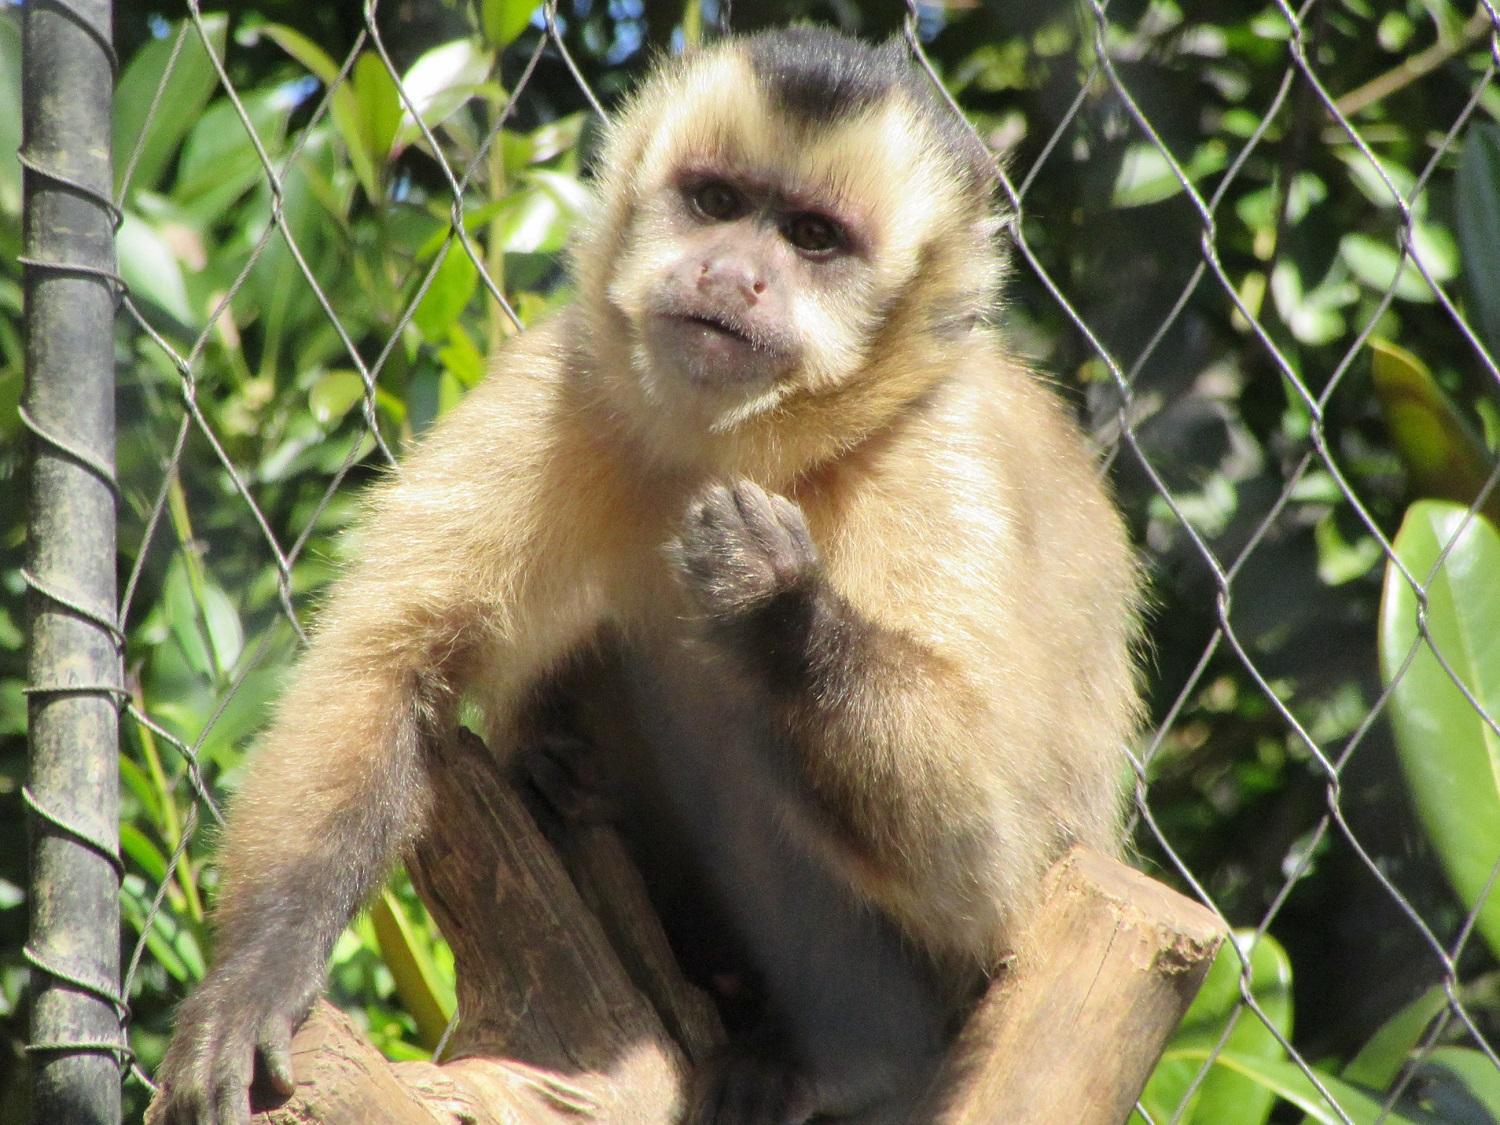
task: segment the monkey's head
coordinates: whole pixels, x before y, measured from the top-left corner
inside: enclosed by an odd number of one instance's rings
[[[574,269],[596,352],[595,376],[621,414],[682,451],[684,444],[725,450],[774,419],[780,449],[794,442],[799,418],[832,442],[847,442],[925,392],[992,302],[999,268],[991,157],[913,64],[898,39],[876,48],[827,30],[800,28],[728,40],[663,64],[614,118],[598,166],[599,212],[574,249]],[[829,429],[833,416],[848,424],[848,435]]]

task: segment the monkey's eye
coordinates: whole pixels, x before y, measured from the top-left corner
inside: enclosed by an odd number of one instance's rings
[[[741,194],[729,184],[721,180],[707,180],[692,186],[687,193],[690,206],[701,216],[712,221],[727,221],[738,217],[744,213],[745,205]]]
[[[830,256],[844,247],[846,239],[845,232],[841,224],[826,216],[812,212],[803,212],[789,216],[783,228],[783,236],[798,250],[811,256]]]

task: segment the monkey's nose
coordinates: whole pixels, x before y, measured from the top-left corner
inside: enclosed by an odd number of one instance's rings
[[[706,295],[722,299],[731,299],[737,295],[748,305],[756,305],[766,288],[766,283],[753,266],[745,262],[721,259],[712,259],[702,262],[696,282],[698,290]]]

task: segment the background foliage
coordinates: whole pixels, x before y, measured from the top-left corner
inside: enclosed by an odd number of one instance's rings
[[[1500,541],[1490,524],[1500,403],[1500,112],[1494,8],[1437,0],[1312,0],[1294,11],[1272,0],[1118,0],[1100,8],[1061,3],[916,5],[916,32],[937,71],[1020,188],[1019,250],[1003,319],[1017,347],[1057,380],[1099,437],[1153,582],[1152,732],[1143,742],[1137,843],[1144,863],[1243,926],[1240,956],[1223,958],[1148,1089],[1143,1108],[1156,1121],[1373,1120],[1383,1104],[1409,1121],[1500,1121],[1500,892],[1494,891],[1500,820]],[[125,911],[132,1044],[147,1072],[161,1055],[172,1005],[204,970],[213,888],[211,802],[221,802],[339,554],[359,486],[481,378],[484,355],[516,330],[497,296],[529,323],[566,294],[556,255],[585,200],[580,178],[594,123],[589,102],[529,2],[406,0],[366,23],[359,5],[261,0],[213,8],[195,26],[175,3],[125,0],[116,9],[120,270],[132,293],[117,336],[122,585],[132,717],[123,724]],[[18,10],[0,10],[0,583],[0,1119],[23,1119],[24,939],[22,509],[20,205]],[[435,1045],[452,1007],[451,960],[401,879],[337,945],[331,990],[390,1055],[418,1055]],[[558,31],[589,88],[609,105],[651,56],[712,32],[718,5],[576,0],[558,5]],[[741,0],[731,14],[740,30],[809,16],[873,38],[901,30],[906,5]]]

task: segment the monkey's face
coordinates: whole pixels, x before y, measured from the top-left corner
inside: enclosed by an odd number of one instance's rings
[[[806,418],[808,435],[830,428],[812,418],[838,416],[859,427],[917,397],[944,375],[939,353],[971,327],[993,290],[996,262],[988,244],[995,220],[987,199],[894,68],[863,87],[837,66],[825,73],[794,73],[731,42],[662,68],[614,121],[599,169],[600,209],[574,250],[582,306],[589,310],[599,366],[593,377],[617,411],[665,453],[692,438],[749,433],[754,418],[774,424],[782,442],[796,420]]]
[[[639,218],[634,268],[622,272],[636,281],[618,294],[635,318],[649,369],[660,379],[672,382],[677,392],[707,396],[727,404],[759,398],[806,378],[809,367],[827,364],[817,343],[818,327],[825,336],[843,337],[836,321],[851,297],[868,287],[867,238],[857,218],[824,200],[790,194],[784,185],[723,164],[700,163],[680,169],[661,187]]]

